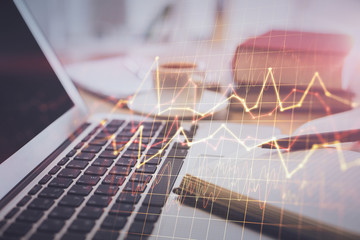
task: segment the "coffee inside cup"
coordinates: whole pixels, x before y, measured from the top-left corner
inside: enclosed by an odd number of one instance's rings
[[[174,107],[192,107],[196,105],[202,97],[203,89],[203,81],[205,76],[205,72],[199,68],[197,64],[189,62],[169,62],[160,64],[158,68],[153,71],[154,88],[159,96],[160,104],[171,105]]]
[[[197,68],[197,65],[192,63],[178,62],[180,63],[165,63],[160,65],[159,67],[165,69],[193,69]]]

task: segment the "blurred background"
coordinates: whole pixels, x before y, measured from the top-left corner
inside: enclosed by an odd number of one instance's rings
[[[353,37],[355,45],[347,63],[343,81],[344,88],[355,87],[360,91],[357,81],[357,76],[360,72],[360,29],[357,25],[360,21],[360,0],[335,0],[329,1],[307,0],[217,0],[157,0],[153,1],[139,0],[29,0],[28,4],[35,17],[57,54],[64,63],[80,61],[95,56],[104,56],[117,55],[131,52],[137,54],[149,51],[155,55],[165,47],[174,44],[180,44],[185,49],[195,45],[196,49],[203,48],[212,55],[220,52],[223,58],[223,66],[227,65],[237,45],[248,37],[263,33],[271,29],[281,29],[349,34]]]

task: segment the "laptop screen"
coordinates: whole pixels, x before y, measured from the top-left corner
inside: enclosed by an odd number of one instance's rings
[[[74,105],[50,65],[13,2],[9,0],[1,0],[0,5],[0,112],[0,164],[13,154],[68,110]]]

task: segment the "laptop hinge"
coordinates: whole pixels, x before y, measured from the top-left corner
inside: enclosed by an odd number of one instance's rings
[[[54,159],[68,147],[76,137],[80,135],[90,124],[91,123],[85,123],[81,126],[68,138],[54,151],[43,161],[36,167],[27,175],[10,191],[0,200],[0,210],[4,207],[18,194],[29,184],[50,164],[54,161]]]

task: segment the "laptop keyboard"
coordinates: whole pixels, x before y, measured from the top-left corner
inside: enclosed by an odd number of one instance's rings
[[[151,234],[183,163],[187,153],[188,147],[180,143],[166,144],[176,132],[171,122],[143,122],[142,140],[140,145],[140,137],[132,138],[140,124],[139,122],[128,122],[121,120],[113,120],[106,124],[101,124],[96,127],[46,174],[6,216],[4,220],[0,222],[0,229],[4,233],[0,239],[18,239],[24,237],[31,239],[51,239],[56,236],[66,240],[77,239],[85,239],[88,234],[95,231],[92,239],[117,239],[124,228],[128,224],[128,231],[123,233],[126,239],[145,239]],[[130,216],[135,220],[128,223]],[[126,144],[132,139],[132,143]]]

